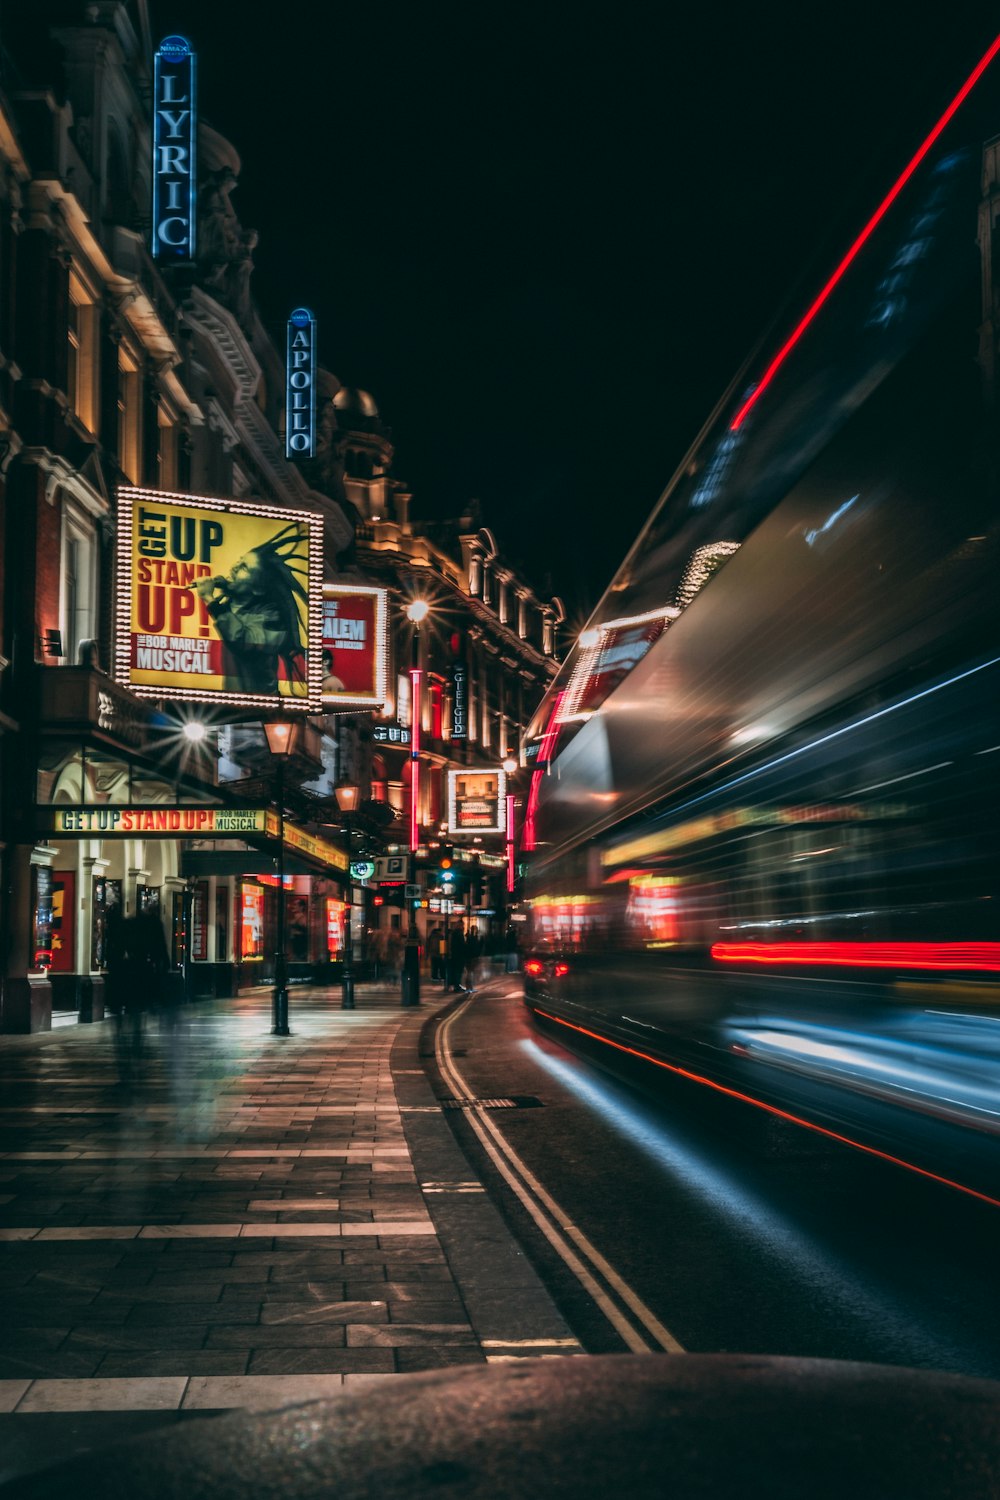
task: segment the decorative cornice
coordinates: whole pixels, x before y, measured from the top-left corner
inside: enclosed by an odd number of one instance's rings
[[[65,458],[44,447],[23,447],[19,456],[21,462],[37,466],[46,477],[46,497],[51,503],[54,499],[56,489],[61,488],[80,502],[91,515],[102,518],[109,513],[109,504],[103,495],[74,467]]]
[[[237,394],[236,402],[253,401],[262,375],[262,368],[235,318],[213,298],[196,286],[192,286],[184,302],[183,309],[187,321],[208,337],[224,359],[236,386]]]

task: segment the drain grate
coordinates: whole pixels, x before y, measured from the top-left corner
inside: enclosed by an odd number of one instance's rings
[[[438,1102],[444,1110],[460,1110],[478,1107],[491,1110],[508,1109],[521,1109],[542,1107],[542,1101],[534,1096],[509,1096],[505,1097],[469,1098],[458,1099],[453,1097],[440,1098]]]

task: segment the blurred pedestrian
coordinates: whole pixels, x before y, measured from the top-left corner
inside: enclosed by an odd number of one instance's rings
[[[427,946],[430,965],[430,978],[433,983],[441,980],[442,962],[442,948],[443,930],[440,925],[435,925],[427,935]]]
[[[508,925],[505,937],[506,959],[506,973],[517,973],[520,965],[518,937],[516,929],[512,923]]]
[[[465,936],[461,924],[456,924],[450,935],[448,963],[448,982],[445,989],[458,990],[462,988],[462,981],[465,965]]]
[[[386,958],[387,978],[394,980],[401,978],[404,948],[402,936],[398,930],[394,929],[389,932],[386,945]]]
[[[475,987],[477,980],[480,961],[483,951],[483,943],[477,927],[472,925],[465,942],[465,988],[471,992]]]
[[[108,917],[106,982],[110,1007],[116,1021],[116,1046],[120,1082],[131,1083],[141,1061],[143,1021],[145,1002],[141,956],[143,940],[139,919],[123,917],[118,907]]]
[[[374,958],[374,979],[379,980],[385,977],[387,966],[387,953],[388,933],[384,928],[379,928],[374,931],[372,942],[372,950]]]

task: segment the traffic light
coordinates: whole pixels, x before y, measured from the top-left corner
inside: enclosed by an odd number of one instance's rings
[[[454,862],[454,850],[452,844],[442,844],[438,859],[438,876],[440,884],[448,891],[452,891],[455,886],[457,874]]]

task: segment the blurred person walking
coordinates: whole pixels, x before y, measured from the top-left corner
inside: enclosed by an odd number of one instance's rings
[[[443,928],[439,925],[435,925],[428,934],[427,944],[430,966],[430,978],[432,982],[437,982],[442,978],[443,955]]]
[[[456,924],[451,933],[449,947],[446,989],[461,990],[465,965],[465,935],[461,924]]]
[[[479,966],[483,951],[483,942],[477,927],[472,925],[465,942],[465,988],[470,992],[474,989],[477,981]]]

